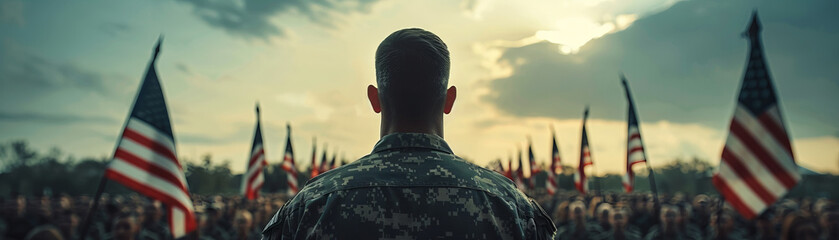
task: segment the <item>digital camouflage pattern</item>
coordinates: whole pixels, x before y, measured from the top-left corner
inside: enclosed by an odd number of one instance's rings
[[[502,175],[467,162],[455,155],[444,140],[436,135],[413,133],[397,133],[382,137],[371,154],[349,164],[322,174],[310,180],[299,193],[282,207],[266,226],[263,232],[263,239],[552,239],[556,229],[545,211],[532,200],[516,189],[512,181]]]

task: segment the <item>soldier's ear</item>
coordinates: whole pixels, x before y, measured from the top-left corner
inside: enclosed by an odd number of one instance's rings
[[[455,86],[452,86],[447,90],[446,95],[445,103],[443,111],[445,114],[449,114],[452,111],[453,105],[455,101],[457,93],[456,88]]]
[[[376,113],[380,113],[382,109],[381,108],[380,100],[379,97],[378,90],[375,86],[371,85],[368,85],[367,91],[367,95],[372,107],[374,112]]]

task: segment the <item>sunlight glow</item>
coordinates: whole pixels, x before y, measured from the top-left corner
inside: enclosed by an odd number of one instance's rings
[[[599,38],[607,34],[616,32],[627,28],[637,19],[637,15],[618,15],[613,22],[599,23],[587,18],[568,18],[557,21],[556,30],[541,30],[536,32],[536,37],[559,45],[559,49],[562,54],[574,54],[578,52],[580,48],[593,39]]]

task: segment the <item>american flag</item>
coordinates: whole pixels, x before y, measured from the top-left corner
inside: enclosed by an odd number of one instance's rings
[[[525,191],[527,187],[525,184],[524,172],[523,167],[522,152],[520,146],[518,149],[518,167],[515,174],[514,178],[517,188],[522,191]]]
[[[155,69],[156,58],[160,49],[160,41],[158,41],[150,64],[120,138],[113,158],[105,171],[105,177],[153,199],[161,201],[167,206],[170,232],[174,238],[182,237],[196,229],[195,214],[182,166],[176,156],[175,141],[165,100]]]
[[[337,151],[333,151],[333,155],[328,167],[329,171],[330,170],[337,168],[338,166],[337,167],[338,162],[336,162],[337,156]]]
[[[534,179],[535,179],[535,175],[540,172],[540,170],[536,162],[534,153],[532,149],[532,142],[528,136],[528,153],[530,173],[530,177],[528,180],[529,188],[534,190],[535,186]]]
[[[558,188],[557,181],[555,176],[557,168],[561,166],[561,160],[559,150],[557,143],[556,137],[552,126],[551,125],[552,143],[552,158],[550,167],[548,171],[546,171],[548,175],[546,181],[547,181],[546,186],[548,193],[552,195],[556,193]]]
[[[320,174],[319,173],[319,167],[317,162],[316,139],[317,138],[313,138],[312,144],[311,165],[311,169],[310,178],[313,178]]]
[[[296,194],[299,190],[297,178],[297,169],[295,164],[294,155],[293,149],[291,141],[291,129],[289,124],[287,124],[287,139],[283,161],[282,165],[282,169],[286,172],[287,180],[288,187],[291,194]]]
[[[507,167],[504,173],[505,176],[511,180],[515,181],[513,175],[513,171],[512,167],[513,157],[508,152],[509,159],[508,157]]]
[[[257,105],[256,109],[257,121],[252,145],[248,159],[249,159],[245,172],[242,177],[242,182],[240,192],[246,198],[250,200],[256,199],[264,182],[264,175],[263,170],[267,163],[265,156],[263,145],[263,139],[261,131],[260,114],[259,106]]]
[[[327,146],[328,145],[324,144],[323,151],[320,163],[319,173],[321,174],[331,169],[330,168],[328,161],[327,152]]]
[[[576,172],[574,176],[575,186],[580,193],[584,194],[588,193],[589,188],[587,178],[584,170],[586,166],[592,165],[593,164],[590,152],[587,136],[586,128],[585,124],[588,116],[588,106],[585,110],[584,114],[582,132],[580,159],[579,165]]]
[[[755,11],[749,28],[745,34],[749,38],[751,46],[748,63],[738,98],[737,104],[723,151],[720,165],[712,180],[716,188],[735,209],[747,219],[752,219],[783,196],[798,183],[801,177],[797,170],[788,134],[782,119],[776,94],[764,59],[761,41],[759,35],[761,26]]]
[[[635,164],[646,162],[646,156],[635,109],[634,101],[631,96],[628,84],[624,76],[622,74],[621,77],[629,104],[628,109],[628,118],[627,122],[628,124],[626,166],[626,172],[622,179],[622,183],[624,188],[627,193],[631,193],[634,188],[634,173],[631,167]]]
[[[496,172],[503,175],[505,174],[505,170],[503,166],[502,160],[500,158],[496,160],[496,166],[494,166]]]

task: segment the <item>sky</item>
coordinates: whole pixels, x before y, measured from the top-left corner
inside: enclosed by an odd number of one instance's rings
[[[588,128],[595,174],[621,173],[625,167],[626,102],[618,74],[625,73],[634,94],[649,162],[654,168],[679,159],[697,158],[717,165],[747,60],[748,42],[741,35],[755,9],[762,20],[765,52],[798,164],[816,171],[839,174],[839,70],[836,66],[839,53],[838,1],[806,1],[547,0],[456,0],[403,1],[383,0],[256,0],[44,1],[0,0],[0,143],[23,140],[44,151],[54,146],[75,157],[110,156],[158,37],[163,36],[162,50],[156,65],[168,103],[179,156],[184,161],[196,161],[209,153],[217,163],[228,161],[234,174],[244,171],[255,125],[254,104],[260,103],[267,159],[275,164],[281,160],[289,123],[299,169],[308,168],[313,138],[317,138],[318,149],[352,160],[369,153],[379,137],[379,116],[373,112],[366,98],[366,86],[375,83],[374,55],[376,47],[390,32],[409,27],[420,27],[441,36],[451,52],[451,84],[459,89],[453,112],[445,117],[445,138],[456,154],[480,165],[512,157],[531,140],[538,163],[548,164],[552,126],[555,130],[564,165],[577,167],[583,108],[591,107]]]

